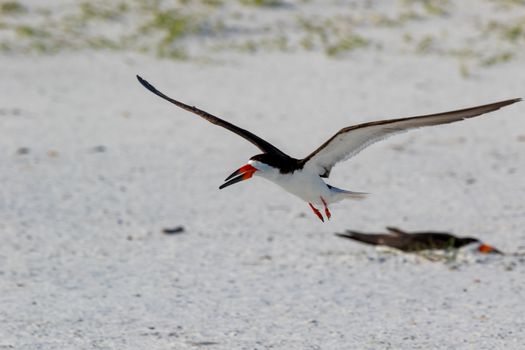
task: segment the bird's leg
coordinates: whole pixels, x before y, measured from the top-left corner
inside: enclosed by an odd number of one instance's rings
[[[311,203],[308,203],[310,207],[312,210],[323,223],[324,221],[324,219],[322,215],[318,209],[314,207]]]
[[[331,217],[331,212],[329,210],[326,202],[323,197],[320,197],[325,209],[325,214],[328,219],[329,221]]]

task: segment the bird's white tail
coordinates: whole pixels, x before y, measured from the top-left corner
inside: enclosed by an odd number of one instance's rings
[[[331,191],[333,191],[337,199],[338,200],[349,199],[353,199],[358,200],[365,199],[368,194],[369,196],[369,193],[359,192],[350,191],[341,189],[330,185],[328,185]]]

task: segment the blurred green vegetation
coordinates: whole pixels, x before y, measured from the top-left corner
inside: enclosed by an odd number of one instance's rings
[[[54,54],[62,51],[90,49],[103,50],[124,50],[151,54],[168,59],[190,59],[215,57],[217,53],[232,51],[248,54],[267,51],[287,52],[308,51],[322,52],[329,58],[350,59],[358,50],[388,50],[393,54],[438,55],[458,60],[458,73],[469,78],[473,70],[505,63],[523,56],[525,40],[525,14],[525,0],[479,0],[483,6],[490,6],[494,10],[483,17],[474,16],[461,24],[469,30],[454,33],[458,22],[450,22],[458,10],[458,3],[447,0],[395,0],[390,7],[372,3],[361,5],[357,2],[338,5],[337,12],[305,10],[311,5],[321,5],[320,0],[230,0],[86,0],[68,6],[56,7],[40,5],[26,6],[16,1],[0,1],[0,53],[8,54],[25,53]]]
[[[0,3],[0,14],[9,14],[14,15],[23,13],[27,12],[27,9],[21,4],[15,1],[8,1]]]
[[[271,7],[280,6],[284,3],[283,2],[279,0],[239,0],[240,3],[244,5],[255,6],[266,6]]]

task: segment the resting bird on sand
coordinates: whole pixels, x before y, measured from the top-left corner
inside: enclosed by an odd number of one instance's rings
[[[406,252],[415,252],[425,250],[440,250],[454,248],[460,248],[467,245],[476,243],[478,246],[477,250],[482,253],[504,254],[501,251],[489,245],[482,243],[479,239],[471,237],[458,237],[446,232],[417,232],[409,233],[393,227],[387,227],[389,233],[379,234],[369,234],[356,231],[348,230],[344,233],[337,233],[336,235],[343,238],[347,238],[367,244],[374,245],[386,246]]]
[[[415,117],[376,121],[343,128],[305,158],[299,159],[289,156],[270,143],[250,132],[195,107],[183,103],[169,97],[161,92],[141,77],[137,76],[140,83],[151,92],[183,109],[191,112],[212,123],[227,129],[246,139],[260,149],[262,153],[251,157],[248,163],[231,174],[219,188],[221,189],[244,180],[250,179],[253,175],[262,177],[273,182],[286,190],[307,202],[312,210],[319,219],[324,222],[323,214],[315,205],[322,206],[326,217],[330,220],[331,214],[327,205],[346,199],[359,199],[364,197],[367,193],[355,192],[341,189],[326,183],[323,179],[329,177],[332,167],[339,162],[349,159],[368,146],[391,135],[412,129],[422,127],[450,123],[478,116],[517,102],[522,99],[512,99],[475,107],[448,112]]]

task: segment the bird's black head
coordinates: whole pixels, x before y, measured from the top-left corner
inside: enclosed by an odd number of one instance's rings
[[[302,168],[302,166],[299,160],[291,157],[284,157],[280,155],[276,154],[268,153],[261,153],[263,154],[258,154],[250,158],[250,161],[258,162],[276,169],[278,169],[281,174],[293,173],[296,170]]]
[[[472,237],[462,237],[460,238],[456,238],[453,240],[453,244],[454,248],[459,248],[472,243],[476,243],[480,242],[479,239]]]
[[[262,153],[251,157],[248,163],[234,172],[226,178],[226,182],[219,187],[221,189],[252,177],[254,173],[258,172],[258,175],[265,177],[272,176],[279,173],[284,174],[292,173],[296,170],[302,167],[301,163],[297,159],[289,157],[285,157],[278,154],[266,153]]]

